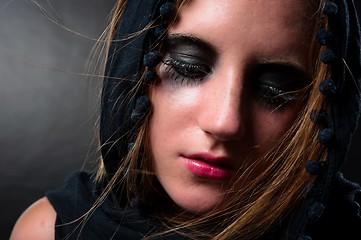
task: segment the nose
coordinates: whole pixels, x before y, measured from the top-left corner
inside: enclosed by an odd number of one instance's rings
[[[244,134],[246,122],[246,106],[242,106],[243,100],[243,85],[241,79],[236,74],[231,71],[220,74],[214,75],[208,79],[207,85],[205,90],[203,93],[203,107],[200,111],[198,117],[198,124],[203,131],[211,135],[218,140],[223,141],[240,140]]]

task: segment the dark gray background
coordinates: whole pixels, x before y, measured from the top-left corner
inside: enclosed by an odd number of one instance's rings
[[[106,27],[107,19],[115,0],[12,0],[0,0],[0,191],[0,239],[8,239],[10,231],[17,218],[28,205],[44,195],[45,191],[60,186],[70,172],[81,168],[86,161],[94,161],[97,157],[95,134],[95,122],[97,117],[99,89],[97,85],[98,79],[83,76],[94,71],[86,69],[89,64],[89,55],[98,38]]]
[[[90,78],[81,75],[93,72],[85,70],[90,61],[88,57],[95,42],[105,28],[107,16],[115,0],[54,0],[46,1],[14,0],[0,0],[0,193],[0,239],[8,239],[11,228],[22,211],[34,201],[44,195],[45,191],[60,186],[69,173],[82,167],[86,161],[93,161],[98,157],[94,126],[98,111],[98,99],[99,93],[96,78]],[[350,179],[361,182],[359,171],[361,167],[361,152],[357,146],[361,141],[360,133],[358,132],[350,152],[350,158],[345,165],[345,173]]]

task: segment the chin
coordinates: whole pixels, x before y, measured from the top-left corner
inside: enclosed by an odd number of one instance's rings
[[[173,198],[172,198],[176,205],[180,207],[182,209],[193,214],[197,215],[209,212],[217,208],[222,201],[222,197],[221,196],[217,197],[217,195],[214,195],[210,197],[207,196],[207,194],[201,194],[197,196],[194,194],[191,196],[180,196]],[[178,201],[176,200],[181,199]]]

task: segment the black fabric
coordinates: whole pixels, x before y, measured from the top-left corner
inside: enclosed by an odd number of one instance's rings
[[[81,171],[72,173],[67,179],[65,185],[61,188],[48,192],[47,197],[57,213],[55,232],[55,240],[69,239],[90,240],[111,240],[109,239],[134,240],[141,239],[145,235],[160,231],[160,225],[157,221],[135,207],[136,203],[130,203],[123,206],[119,206],[109,197],[98,207],[91,213],[87,219],[82,217],[90,211],[102,190],[102,188],[94,184],[93,173]],[[156,238],[160,240],[171,240],[169,239],[179,240],[186,239],[180,235],[172,234]]]
[[[341,173],[336,174],[336,180],[331,192],[331,199],[326,207],[325,211],[320,220],[309,228],[308,231],[313,238],[314,239],[340,239],[357,240],[361,239],[361,211],[360,207],[361,199],[361,191],[360,186],[345,179]]]
[[[138,96],[143,94],[146,90],[144,85],[132,100],[128,98],[131,91],[136,85],[143,68],[143,56],[151,47],[151,31],[142,31],[153,19],[155,14],[159,9],[159,4],[165,1],[158,0],[148,1],[132,0],[127,3],[121,20],[118,24],[115,36],[113,38],[109,51],[104,80],[102,94],[100,128],[100,132],[101,150],[104,162],[108,175],[112,175],[118,168],[119,160],[123,158],[128,152],[128,145],[132,140],[133,128],[135,124],[131,120],[131,115],[135,106],[135,102]]]
[[[319,87],[321,93],[325,95],[325,101],[324,105],[326,109],[320,109],[327,112],[326,123],[322,125],[318,135],[318,142],[324,145],[327,152],[327,159],[317,159],[323,162],[323,171],[320,172],[311,190],[307,192],[307,197],[299,208],[292,221],[289,232],[293,235],[297,236],[301,236],[305,234],[305,229],[310,227],[315,221],[310,216],[310,212],[317,208],[316,215],[322,215],[323,207],[327,208],[331,205],[328,201],[334,201],[330,195],[336,180],[337,173],[344,162],[349,148],[352,137],[359,121],[361,105],[361,97],[360,93],[361,81],[361,37],[359,17],[353,0],[326,0],[322,10],[328,20],[328,31],[332,33],[332,41],[326,46],[326,50],[320,53],[320,59],[331,67],[331,76],[324,80]],[[331,90],[333,91],[325,91],[325,85]]]
[[[339,14],[335,16],[329,16],[329,21],[330,29],[337,38],[337,40],[331,48],[336,50],[337,60],[333,62],[331,68],[332,74],[337,90],[336,94],[328,99],[329,108],[328,113],[330,118],[328,123],[334,135],[334,140],[329,147],[329,161],[333,166],[329,168],[327,174],[335,177],[337,172],[345,160],[352,136],[358,124],[360,115],[361,105],[361,97],[360,93],[361,85],[361,35],[360,24],[354,1],[350,0],[342,0],[337,1]]]
[[[147,215],[147,213],[137,209],[136,204],[131,203],[120,207],[114,204],[110,198],[106,199],[92,214],[89,219],[84,222],[78,219],[91,209],[101,190],[96,187],[93,182],[92,173],[86,172],[75,172],[68,178],[64,187],[58,189],[47,193],[47,197],[57,212],[56,229],[56,240],[65,239],[101,240],[120,239],[132,240],[140,239],[148,233],[154,233],[160,231],[161,227],[159,222]],[[352,240],[361,239],[361,218],[360,213],[361,193],[361,189],[359,185],[348,181],[340,174],[338,174],[336,183],[331,195],[332,197],[324,217],[315,225],[311,228],[307,230],[313,240],[336,239],[343,239]],[[287,235],[287,222],[280,224],[278,229],[261,239],[265,240],[298,239]],[[155,238],[164,240],[169,239],[178,240],[187,238],[177,234]]]

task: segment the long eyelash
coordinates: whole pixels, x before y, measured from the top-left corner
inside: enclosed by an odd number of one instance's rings
[[[257,88],[256,93],[256,95],[257,99],[261,101],[266,104],[266,105],[275,109],[278,109],[290,102],[298,100],[300,96],[296,94],[296,92],[295,91],[289,92],[287,92],[281,89],[276,88],[272,86],[262,84]]]
[[[163,61],[163,64],[167,66],[165,70],[169,75],[170,78],[177,83],[189,85],[194,84],[196,84],[203,80],[210,72],[210,68],[205,65],[195,64],[191,64],[174,59],[169,59],[165,61]]]
[[[186,83],[188,86],[189,80],[187,78],[178,73],[174,66],[170,64],[166,63],[163,63],[167,66],[165,70],[168,74],[170,79],[171,79],[175,82],[182,84]]]

